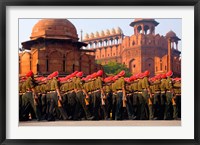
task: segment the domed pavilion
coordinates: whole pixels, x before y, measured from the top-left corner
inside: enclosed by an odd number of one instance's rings
[[[83,71],[85,75],[92,73],[100,69],[100,65],[95,64],[95,58],[93,55],[85,54],[88,52],[93,53],[93,50],[85,50],[81,48],[87,46],[87,44],[82,42],[78,41],[79,40],[76,28],[69,20],[65,19],[42,19],[37,22],[34,26],[29,40],[25,42],[22,42],[23,49],[28,50],[21,53],[19,53],[19,74],[22,75],[26,74],[31,69],[35,74],[40,75],[47,75],[55,71],[59,71],[61,75],[69,74],[75,71]]]

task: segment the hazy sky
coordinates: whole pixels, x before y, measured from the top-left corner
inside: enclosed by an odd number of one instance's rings
[[[90,34],[91,32],[95,33],[97,31],[99,32],[103,30],[115,28],[120,27],[125,35],[128,36],[130,36],[134,34],[133,29],[134,28],[128,25],[133,21],[134,21],[134,18],[130,18],[132,19],[67,19],[70,21],[74,24],[77,30],[77,32],[80,39],[80,32],[82,28],[84,38],[86,32]],[[158,34],[165,36],[167,32],[168,32],[171,30],[175,32],[177,36],[181,39],[182,37],[182,20],[180,19],[154,19],[158,22],[159,22],[158,26],[155,29],[155,33]],[[41,19],[19,19],[19,48],[21,48],[21,42],[23,42],[29,40],[30,40],[30,36],[32,31],[33,26]],[[179,43],[179,50],[181,50],[181,40]]]

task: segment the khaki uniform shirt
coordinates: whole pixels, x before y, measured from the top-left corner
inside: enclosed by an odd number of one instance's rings
[[[138,91],[141,92],[142,90],[142,79],[139,79],[138,84]]]
[[[166,89],[170,91],[173,87],[172,85],[172,81],[170,77],[168,77],[165,84],[166,84]]]
[[[161,92],[166,91],[166,79],[161,79],[161,83],[160,86]]]
[[[83,88],[83,83],[80,78],[77,78],[74,84],[74,88],[80,90],[84,89]]]
[[[56,78],[52,78],[54,79],[51,81],[51,91],[56,91],[54,90],[59,89],[59,83],[57,79]]]
[[[36,84],[34,80],[34,78],[33,80],[30,76],[26,81],[25,83],[26,85],[26,90],[32,91],[30,90],[33,88],[35,88]]]
[[[142,89],[147,89],[149,86],[149,82],[147,77],[144,77],[142,80]]]

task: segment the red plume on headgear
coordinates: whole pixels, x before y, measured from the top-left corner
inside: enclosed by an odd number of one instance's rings
[[[161,77],[162,79],[166,78],[166,74],[162,74]]]
[[[75,75],[78,77],[82,77],[83,76],[83,72],[79,72]]]
[[[112,80],[114,81],[118,79],[118,75],[117,75],[113,77]]]
[[[124,81],[130,83],[130,78],[124,78]]]
[[[131,76],[129,80],[132,81],[133,81],[137,78],[134,76],[135,75]]]
[[[144,74],[142,73],[141,72],[138,76],[138,78],[142,79],[143,77],[144,79]]]
[[[97,77],[102,76],[103,75],[103,71],[101,70],[100,69],[97,73]]]
[[[34,75],[32,71],[31,70],[25,75],[28,77],[30,77]]]
[[[173,72],[171,70],[167,72],[166,75],[167,77],[171,77],[173,74]]]
[[[150,72],[151,71],[147,70],[142,74],[145,76],[149,76]]]
[[[125,75],[125,71],[123,70],[117,75],[120,77],[124,76]]]
[[[91,75],[91,79],[96,78],[97,77],[97,73],[96,72],[92,74]]]
[[[60,72],[57,71],[53,72],[51,77],[54,78],[52,77],[57,77],[59,73]]]

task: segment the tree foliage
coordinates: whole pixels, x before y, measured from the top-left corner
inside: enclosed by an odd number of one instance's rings
[[[109,62],[105,65],[103,65],[104,71],[107,75],[115,75],[119,73],[120,71],[124,70],[126,72],[125,76],[128,77],[130,77],[132,75],[129,70],[126,66],[127,65],[115,62],[109,61],[111,62]]]

